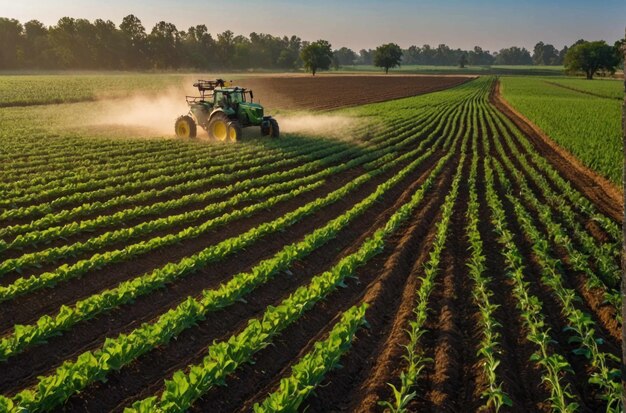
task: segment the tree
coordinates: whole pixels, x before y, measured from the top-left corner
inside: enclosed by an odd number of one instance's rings
[[[354,65],[355,61],[356,61],[357,57],[356,53],[352,50],[346,47],[341,48],[333,52],[335,58],[337,62],[338,66],[350,66]]]
[[[533,50],[533,54],[532,58],[534,65],[556,65],[561,64],[559,57],[559,52],[553,45],[549,44],[545,44],[542,42],[538,42],[535,46]]]
[[[569,46],[564,46],[562,50],[560,51],[559,52],[558,63],[559,65],[563,65],[564,63],[565,57],[569,48],[567,47]]]
[[[494,58],[489,51],[484,51],[480,46],[475,46],[473,50],[469,51],[468,62],[471,65],[489,65],[493,64]]]
[[[620,59],[614,47],[609,45],[604,41],[597,41],[589,42],[583,41],[572,46],[568,51],[565,57],[565,66],[567,71],[571,73],[581,71],[585,73],[587,79],[591,80],[596,73],[605,71],[613,74],[618,66]]]
[[[147,36],[145,29],[140,20],[135,16],[131,14],[123,18],[122,22],[119,27],[122,34],[123,42],[123,65],[129,68],[138,68],[145,67],[148,61]]]
[[[533,63],[531,56],[528,50],[524,48],[514,47],[509,48],[501,49],[497,55],[495,59],[495,63],[499,65],[532,65]]]
[[[385,68],[385,73],[388,74],[389,69],[400,65],[403,53],[399,45],[393,43],[389,43],[377,47],[374,53],[374,66]]]
[[[372,65],[373,63],[373,51],[370,49],[361,49],[359,52],[358,63],[364,65]]]
[[[303,61],[305,69],[311,72],[314,77],[318,70],[328,70],[333,60],[333,54],[331,46],[329,42],[325,40],[319,40],[303,47],[300,55]]]
[[[467,53],[465,52],[463,52],[460,57],[458,62],[460,68],[465,68],[465,66],[468,62]]]
[[[50,44],[48,36],[48,29],[40,22],[36,20],[32,20],[24,23],[24,38],[23,43],[24,65],[33,68],[45,68],[53,66],[53,62],[54,60],[50,50]]]
[[[231,67],[232,62],[235,49],[234,36],[235,38],[233,31],[227,30],[217,35],[217,54],[219,61],[219,66],[225,68]]]
[[[615,52],[618,57],[618,62],[617,66],[620,66],[624,64],[624,54],[626,51],[626,38],[618,40],[614,43],[614,46]]]
[[[180,66],[179,47],[181,35],[174,24],[163,21],[159,21],[153,28],[148,38],[153,62],[156,68],[177,68]]]
[[[16,19],[0,18],[0,69],[17,68],[20,59],[19,52],[20,52],[19,43],[23,30],[22,26]]]

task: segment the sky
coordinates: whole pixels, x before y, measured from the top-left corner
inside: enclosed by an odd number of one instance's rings
[[[276,35],[298,35],[304,40],[328,39],[334,48],[345,46],[356,50],[375,47],[383,43],[394,42],[405,48],[411,45],[429,44],[434,46],[444,43],[454,48],[470,49],[477,45],[491,51],[515,45],[531,49],[539,40],[560,47],[574,43],[577,39],[614,41],[623,36],[626,23],[626,0],[543,0],[520,1],[508,0],[321,0],[315,1],[289,0],[233,0],[229,1],[199,0],[170,1],[162,0],[32,0],[26,1],[0,0],[0,17],[16,18],[22,23],[35,18],[47,25],[54,25],[61,16],[92,19],[109,19],[119,25],[125,15],[133,14],[140,18],[148,33],[157,21],[164,20],[175,24],[179,30],[185,30],[192,25],[205,24],[213,35],[228,29],[238,34],[265,33]]]

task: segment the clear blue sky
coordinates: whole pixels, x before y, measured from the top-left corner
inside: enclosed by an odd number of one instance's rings
[[[289,0],[181,0],[177,1],[155,0],[30,0],[24,1],[0,0],[0,16],[14,18],[24,22],[31,19],[37,19],[48,25],[55,24],[61,16],[110,19],[118,25],[124,16],[132,13],[141,19],[148,32],[157,21],[164,20],[174,23],[179,30],[186,30],[190,25],[206,24],[212,34],[230,29],[239,34],[248,34],[253,31],[278,35],[296,34],[306,40],[328,39],[334,47],[347,46],[354,49],[371,48],[385,42],[396,42],[402,46],[445,43],[452,47],[470,48],[477,44],[490,51],[514,45],[530,48],[540,40],[560,48],[582,38],[589,40],[603,39],[612,42],[623,35],[626,22],[626,0],[583,1],[577,0],[514,1],[510,0],[389,0],[385,1],[363,0],[321,0],[315,1]]]

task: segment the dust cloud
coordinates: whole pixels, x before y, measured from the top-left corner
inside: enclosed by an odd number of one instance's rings
[[[351,139],[351,133],[358,124],[357,119],[346,116],[322,114],[316,115],[312,114],[292,115],[277,115],[276,118],[279,124],[281,133],[287,133],[313,135],[345,139]]]
[[[171,87],[157,94],[135,94],[125,98],[99,100],[94,108],[89,110],[89,121],[85,126],[107,131],[112,134],[137,137],[144,136],[154,136],[175,138],[174,124],[177,117],[187,114],[189,109],[184,96],[198,94],[194,90],[181,86]],[[343,115],[300,113],[283,113],[275,116],[279,124],[281,134],[297,134],[351,140],[355,138],[352,133],[359,123],[358,119]],[[258,135],[258,128],[246,128],[244,137],[252,137]],[[197,135],[201,138],[206,135],[199,127]]]
[[[125,98],[100,101],[97,109],[100,113],[92,117],[91,125],[98,127],[109,127],[115,129],[126,129],[133,134],[153,134],[174,137],[174,124],[177,117],[188,113],[189,109],[184,97],[190,92],[181,87],[171,87],[156,95],[148,95],[138,94]]]

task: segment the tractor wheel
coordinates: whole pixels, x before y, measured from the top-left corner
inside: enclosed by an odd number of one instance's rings
[[[278,123],[275,119],[274,120],[273,118],[269,120],[270,124],[270,131],[269,135],[273,138],[279,138],[280,135],[280,131]]]
[[[263,121],[260,127],[261,132],[261,136],[268,136],[270,133],[270,129],[269,122],[265,123],[267,122]]]
[[[178,138],[196,138],[197,130],[195,122],[190,116],[186,115],[185,116],[181,116],[176,120],[175,125],[175,133]]]
[[[236,142],[240,140],[241,140],[243,132],[240,123],[237,121],[233,121],[228,124],[228,140],[232,142]]]
[[[216,140],[220,141],[225,142],[229,140],[229,135],[228,130],[230,121],[226,115],[222,113],[216,113],[210,120],[208,126],[208,133],[210,138]]]

